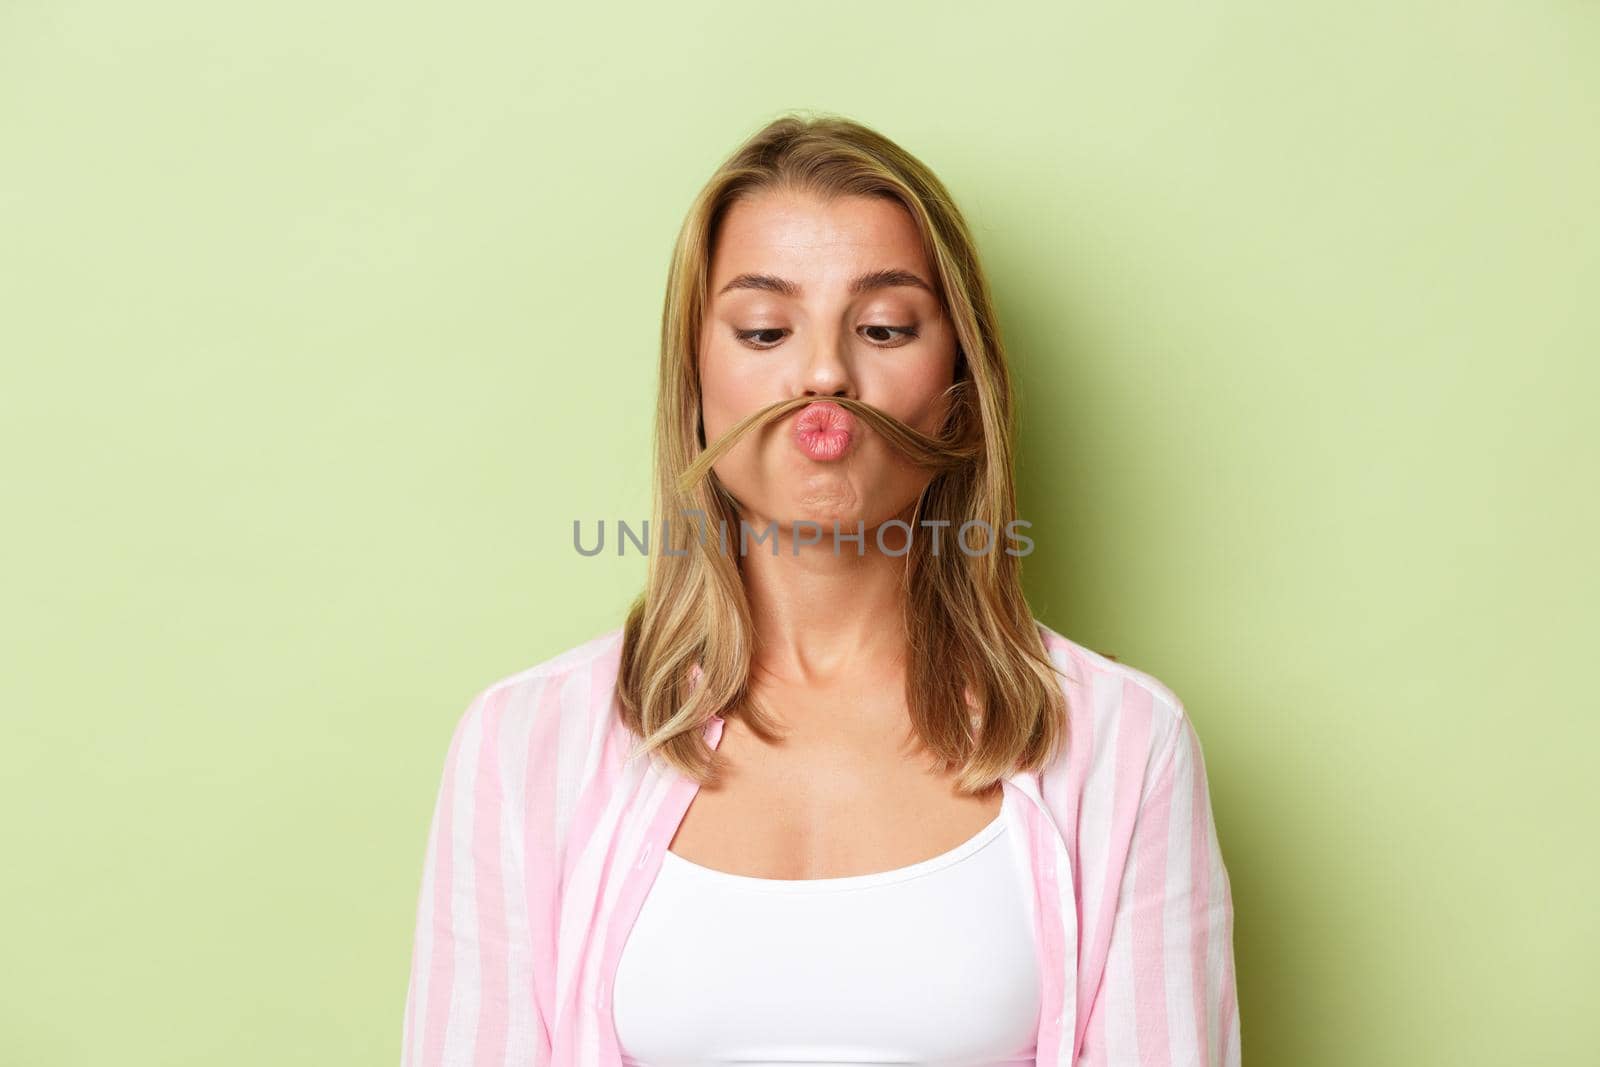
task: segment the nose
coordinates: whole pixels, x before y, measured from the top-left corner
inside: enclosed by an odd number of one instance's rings
[[[801,392],[806,396],[829,397],[845,396],[854,397],[855,391],[851,372],[840,345],[831,338],[819,338],[812,347],[802,371]]]

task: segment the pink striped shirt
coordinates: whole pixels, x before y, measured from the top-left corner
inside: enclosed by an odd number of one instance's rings
[[[698,784],[660,761],[633,753],[634,737],[616,715],[615,690],[622,637],[620,627],[486,687],[461,714],[449,744],[427,841],[402,1033],[402,1067],[621,1064],[610,992],[624,941]],[[1233,964],[1231,892],[1213,821],[1200,741],[1178,698],[1156,678],[1093,652],[1038,623],[1050,659],[1065,673],[1070,738],[1064,752],[1040,774],[1015,773],[1003,781],[1019,809],[1036,892],[1035,930],[1043,964],[1037,1063],[1104,1067],[1238,1067],[1240,1044]],[[723,720],[717,716],[704,727],[713,747],[721,738]]]

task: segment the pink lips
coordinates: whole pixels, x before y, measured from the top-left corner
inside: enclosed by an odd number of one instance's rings
[[[825,401],[818,401],[803,408],[793,427],[793,439],[800,450],[811,459],[823,462],[837,460],[847,453],[856,434],[857,419],[838,405]]]

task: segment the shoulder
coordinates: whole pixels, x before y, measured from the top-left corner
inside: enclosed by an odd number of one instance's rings
[[[1035,620],[1047,654],[1058,669],[1068,711],[1068,740],[1047,773],[1076,775],[1086,779],[1091,773],[1160,769],[1193,731],[1183,703],[1171,688],[1154,675],[1094,651]]]
[[[554,772],[558,762],[581,758],[614,720],[615,685],[620,661],[623,629],[619,626],[481,686],[459,719],[455,734],[482,740],[482,750],[497,749],[502,766]]]
[[[592,677],[598,671],[602,672],[608,669],[614,674],[618,666],[623,632],[619,626],[490,683],[484,691],[514,690],[541,687],[553,679],[564,680],[580,674]]]

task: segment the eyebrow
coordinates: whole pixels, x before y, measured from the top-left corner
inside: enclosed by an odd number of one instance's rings
[[[863,273],[851,281],[849,288],[850,295],[859,295],[872,290],[901,286],[920,288],[934,294],[934,289],[916,273],[899,269],[882,269]],[[732,279],[718,291],[718,295],[736,289],[751,289],[775,292],[796,299],[802,295],[802,289],[797,283],[774,275],[757,273],[742,273]]]

